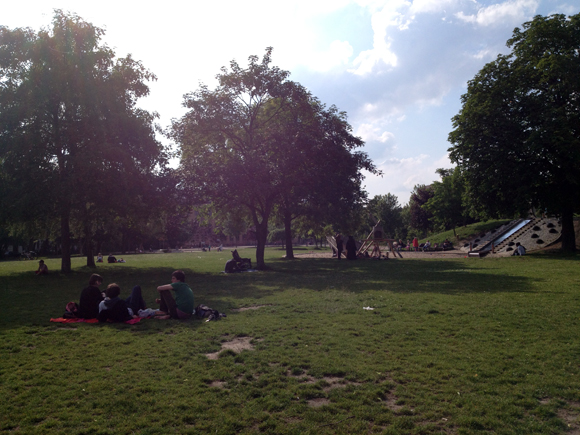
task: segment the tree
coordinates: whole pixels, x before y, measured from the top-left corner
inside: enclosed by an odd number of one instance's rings
[[[427,203],[429,199],[433,197],[433,191],[432,186],[422,185],[415,185],[411,194],[409,203],[410,227],[424,234],[428,232],[432,229],[433,225],[431,221],[432,213],[422,206]]]
[[[432,214],[431,220],[439,229],[444,230],[454,229],[453,230],[456,237],[455,227],[461,224],[465,225],[469,219],[467,210],[463,205],[464,185],[459,168],[449,169],[437,169],[436,172],[441,176],[441,182],[437,181],[433,182],[432,187],[433,195],[422,207]]]
[[[499,55],[495,61],[487,64],[469,83],[467,93],[462,96],[462,109],[453,119],[453,129],[448,139],[453,145],[449,150],[452,161],[457,163],[466,181],[466,194],[477,207],[494,217],[522,214],[535,207],[560,215],[562,222],[562,250],[576,251],[572,215],[579,209],[580,199],[580,54],[580,14],[566,18],[564,15],[538,16],[532,21],[523,24],[523,29],[516,29],[507,44],[513,51],[508,55]]]
[[[328,109],[309,93],[303,92],[294,95],[287,109],[289,115],[280,127],[276,138],[281,163],[278,173],[280,178],[280,197],[277,210],[285,229],[286,259],[294,259],[292,241],[292,220],[302,216],[316,222],[317,226],[329,224],[344,230],[352,226],[350,220],[362,206],[366,198],[366,193],[361,186],[363,169],[375,174],[379,173],[366,153],[354,150],[363,145],[363,141],[353,135],[345,113],[332,106]]]
[[[401,228],[402,226],[401,207],[396,196],[388,192],[386,195],[377,195],[369,201],[368,209],[374,217],[381,220],[380,224],[383,228],[385,237],[392,238],[403,237]]]
[[[59,216],[62,256],[61,271],[71,271],[71,217],[82,220],[85,233],[90,231],[95,210],[117,209],[135,197],[136,189],[146,184],[156,165],[162,162],[162,148],[155,138],[152,122],[155,116],[136,108],[136,99],[149,94],[145,81],[156,78],[130,56],[116,60],[113,51],[99,43],[104,31],[77,17],[56,9],[51,30],[11,29],[0,27],[0,159],[2,178],[2,210],[11,210],[3,216],[10,221],[29,221],[45,215]],[[92,235],[84,234],[89,242]]]
[[[327,109],[298,84],[287,80],[289,73],[270,66],[272,49],[268,48],[260,63],[258,56],[250,56],[248,68],[242,68],[234,61],[217,76],[218,86],[214,91],[203,85],[195,92],[185,96],[184,105],[190,109],[186,115],[172,124],[172,136],[181,147],[182,155],[180,170],[184,181],[183,187],[193,200],[201,204],[211,201],[217,209],[245,207],[252,219],[257,239],[256,259],[258,269],[265,269],[264,252],[268,234],[268,222],[277,208],[283,213],[285,221],[291,221],[299,207],[312,206],[318,185],[313,184],[314,177],[329,177],[327,191],[323,205],[340,203],[343,196],[353,198],[360,194],[341,190],[343,185],[360,186],[360,171],[352,172],[351,168],[373,167],[364,153],[350,153],[354,147],[362,145],[362,141],[352,136],[344,114],[340,113],[333,107]],[[332,163],[337,161],[338,156],[347,162],[342,165],[338,164],[332,169],[342,175],[346,181],[330,178]]]

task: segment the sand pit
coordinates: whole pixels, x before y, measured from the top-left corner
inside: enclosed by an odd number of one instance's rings
[[[453,249],[448,251],[437,251],[425,252],[401,251],[402,258],[397,256],[395,260],[401,260],[412,259],[449,258],[453,259],[466,257],[467,254],[458,250]],[[312,251],[305,253],[295,253],[294,255],[298,258],[322,258],[333,259],[332,254],[328,251],[323,252],[317,251]],[[389,261],[395,259],[391,252],[389,255]],[[370,259],[360,259],[356,261],[377,261]],[[343,260],[347,261],[344,257]]]

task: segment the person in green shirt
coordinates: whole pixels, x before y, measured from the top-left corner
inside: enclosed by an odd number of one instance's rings
[[[177,270],[172,273],[170,284],[162,285],[157,288],[161,298],[155,300],[160,306],[161,315],[155,316],[160,319],[166,319],[170,318],[177,319],[186,319],[192,317],[194,309],[194,298],[192,290],[185,282],[185,275],[183,271]],[[175,291],[175,300],[174,298],[170,291]]]

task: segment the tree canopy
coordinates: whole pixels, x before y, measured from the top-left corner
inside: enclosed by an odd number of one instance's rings
[[[368,210],[375,218],[380,219],[384,232],[384,237],[389,238],[402,238],[406,236],[402,230],[403,224],[401,214],[402,208],[398,201],[398,197],[390,193],[383,195],[377,195],[370,200],[368,206]],[[374,224],[374,218],[372,218],[371,224]]]
[[[506,43],[513,51],[507,55],[499,55],[495,61],[487,64],[468,84],[467,93],[462,96],[462,109],[453,119],[454,130],[449,134],[451,160],[458,164],[466,182],[466,194],[472,205],[492,216],[523,214],[534,207],[559,215],[562,220],[562,249],[569,251],[575,250],[573,223],[573,213],[579,210],[580,200],[580,31],[580,14],[572,16],[554,15],[547,17],[538,16],[514,30],[513,37]]]
[[[433,229],[432,214],[430,211],[423,207],[434,195],[432,185],[420,185],[416,185],[411,193],[409,204],[409,211],[410,219],[409,226],[414,229],[419,231],[421,234],[425,234]]]
[[[272,48],[268,48],[261,61],[258,56],[251,56],[245,69],[234,60],[217,75],[218,85],[213,91],[203,84],[197,91],[184,96],[184,104],[190,111],[180,119],[173,122],[172,136],[181,147],[182,157],[180,169],[183,181],[182,188],[196,203],[213,202],[216,208],[245,207],[251,217],[256,233],[257,246],[256,257],[258,268],[264,268],[264,250],[268,234],[268,221],[277,209],[289,219],[306,209],[313,210],[315,204],[327,207],[340,204],[359,204],[365,196],[361,188],[361,169],[375,170],[373,164],[365,153],[353,151],[364,143],[353,135],[344,115],[332,106],[329,110],[297,83],[288,80],[289,73],[270,65]]]
[[[57,216],[60,220],[60,229],[63,273],[70,271],[70,221],[73,216],[85,223],[85,230],[89,232],[95,211],[126,210],[128,205],[145,201],[146,195],[142,189],[164,158],[162,148],[155,138],[153,123],[155,115],[136,108],[136,101],[149,93],[146,81],[155,79],[154,75],[129,56],[117,60],[113,51],[100,42],[104,31],[76,16],[56,9],[51,28],[36,32],[30,29],[0,27],[0,158],[3,219],[10,221],[34,220],[40,216]]]
[[[458,167],[451,169],[437,169],[437,173],[441,176],[441,181],[434,181],[431,186],[433,195],[422,207],[432,214],[431,220],[435,225],[436,228],[444,231],[452,229],[456,237],[455,228],[462,223],[464,225],[470,222],[468,210],[463,206],[463,198],[465,186]]]

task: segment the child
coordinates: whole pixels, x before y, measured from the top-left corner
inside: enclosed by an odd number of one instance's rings
[[[171,284],[162,285],[157,288],[160,294],[160,298],[155,301],[160,304],[160,310],[164,313],[160,316],[156,317],[160,319],[166,319],[170,318],[177,319],[186,319],[192,316],[194,308],[194,300],[193,293],[189,286],[185,283],[185,275],[183,271],[177,270],[172,273],[171,280]],[[175,291],[175,300],[172,295],[171,290]]]

